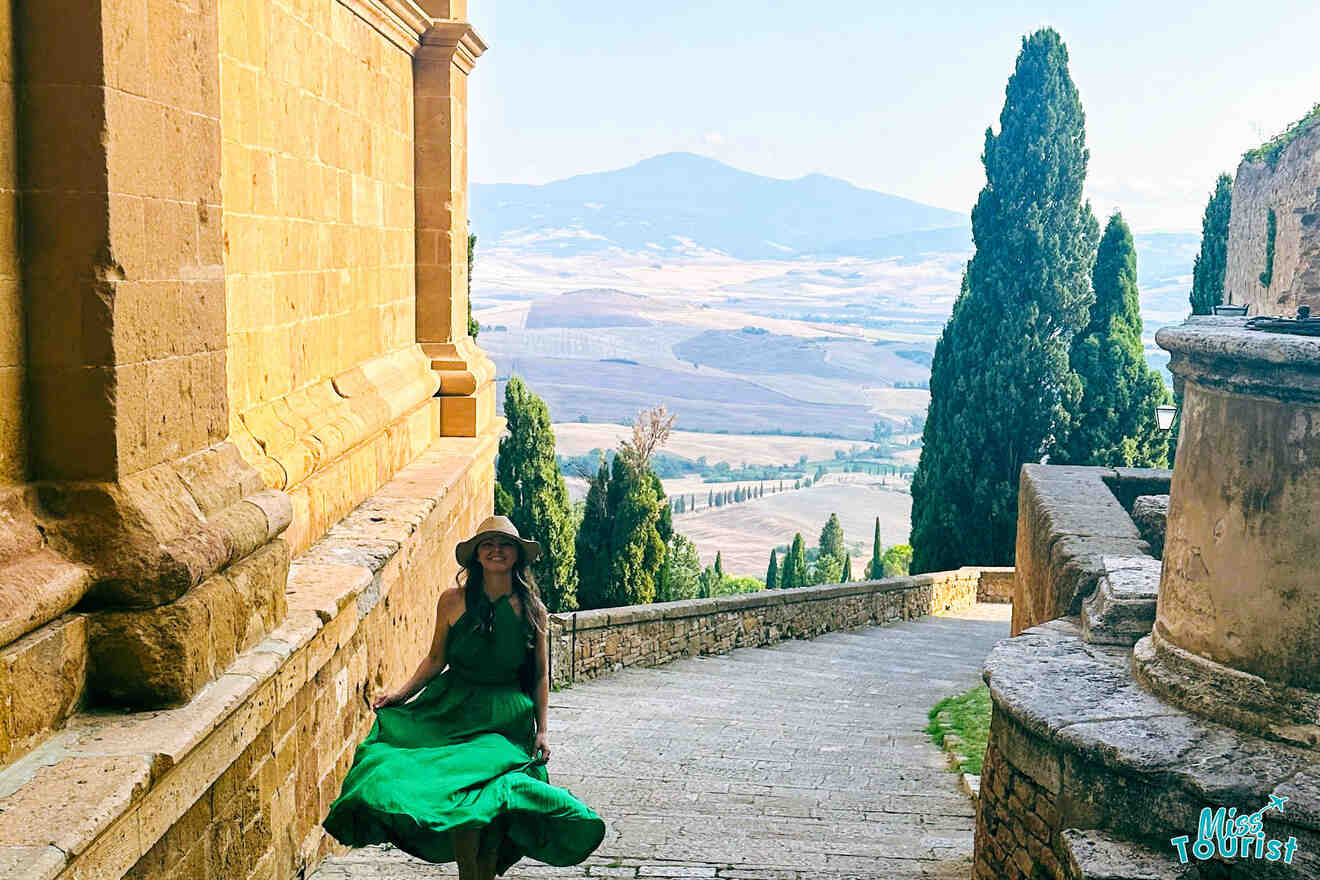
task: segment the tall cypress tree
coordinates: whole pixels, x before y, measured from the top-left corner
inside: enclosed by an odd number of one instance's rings
[[[1132,234],[1117,211],[1109,220],[1100,243],[1093,276],[1094,299],[1087,328],[1074,338],[1070,360],[1083,389],[1070,434],[1061,452],[1061,463],[1098,466],[1166,467],[1169,440],[1156,424],[1155,407],[1171,400],[1162,378],[1146,364],[1143,347],[1136,256]]]
[[[882,542],[879,517],[876,517],[873,541],[873,551],[871,559],[866,568],[864,577],[868,580],[875,580],[884,577],[883,557],[884,551]]]
[[[603,457],[597,474],[590,479],[583,514],[575,545],[579,585],[578,592],[580,607],[587,609],[604,607],[610,604],[610,546],[611,516],[608,505],[610,482],[610,469]]]
[[[557,461],[555,440],[545,402],[527,388],[519,377],[513,376],[506,386],[504,410],[509,432],[500,440],[497,481],[506,496],[500,502],[509,504],[509,517],[522,535],[535,539],[542,546],[541,556],[533,566],[533,573],[547,607],[554,612],[577,609],[578,576],[576,570],[573,525],[567,489]]]
[[[1226,174],[1221,174],[1209,199],[1203,216],[1202,235],[1200,249],[1194,263],[1193,279],[1190,301],[1193,314],[1208,315],[1213,313],[1213,306],[1224,303],[1224,285],[1226,266],[1229,220],[1231,211],[1232,178]]]
[[[665,546],[657,527],[662,522],[661,509],[649,472],[639,473],[626,456],[616,455],[613,460],[606,506],[611,515],[609,553],[610,576],[609,593],[611,605],[647,604],[653,601],[656,593],[655,578],[663,562]]]
[[[804,540],[800,533],[796,533],[786,556],[780,579],[781,587],[790,588],[806,586],[808,579]]]
[[[1011,565],[1015,543],[1018,481],[1021,467],[1054,451],[1069,428],[1069,412],[1081,391],[1068,363],[1072,337],[1086,326],[1092,296],[1090,278],[1099,231],[1090,206],[1081,200],[1088,158],[1080,100],[1067,70],[1067,51],[1057,32],[1044,28],[1025,38],[1006,92],[998,135],[987,129],[983,159],[987,179],[971,215],[975,252],[967,267],[953,313],[936,346],[931,370],[929,407],[920,461],[912,483],[913,572],[952,569],[964,564]]]
[[[841,583],[851,582],[853,579],[851,569],[851,564],[850,555],[845,554],[842,574],[840,580]]]
[[[835,556],[841,562],[845,554],[843,529],[836,513],[831,513],[821,532],[818,543],[821,556]]]
[[[472,275],[475,262],[475,248],[477,237],[475,233],[469,233],[467,241],[467,293],[468,297],[467,316],[468,335],[475,340],[479,334],[480,327],[478,321],[473,318],[471,296]]]
[[[718,550],[717,553],[714,564],[714,570],[716,575],[719,580],[723,580],[726,575],[722,563],[722,553]]]
[[[779,581],[777,560],[775,549],[770,550],[770,557],[767,570],[766,579],[766,589],[775,589],[779,587]]]

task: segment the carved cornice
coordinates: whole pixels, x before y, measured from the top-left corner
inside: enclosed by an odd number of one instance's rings
[[[410,54],[414,54],[422,42],[422,36],[431,26],[432,20],[414,0],[338,0],[394,44]]]
[[[451,57],[454,64],[465,73],[470,73],[479,57],[489,48],[472,26],[466,21],[447,19],[431,19],[431,28],[422,35],[422,46],[443,51]]]

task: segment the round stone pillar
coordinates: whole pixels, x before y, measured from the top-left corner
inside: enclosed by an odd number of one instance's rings
[[[1197,712],[1271,737],[1315,745],[1320,742],[1320,338],[1250,330],[1243,319],[1193,318],[1181,325],[1160,330],[1156,342],[1171,353],[1170,367],[1182,389],[1180,436],[1175,462],[1156,621],[1152,634],[1137,644],[1133,657],[1134,674],[1152,691]]]

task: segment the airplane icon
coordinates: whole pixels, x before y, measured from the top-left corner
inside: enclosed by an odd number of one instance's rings
[[[1282,812],[1284,803],[1290,798],[1283,796],[1269,795],[1270,803],[1265,809],[1276,809]]]

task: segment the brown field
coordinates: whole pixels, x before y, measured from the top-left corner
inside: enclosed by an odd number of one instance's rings
[[[710,464],[725,460],[735,467],[745,464],[762,465],[777,465],[795,463],[802,454],[813,460],[832,458],[836,449],[847,450],[856,445],[867,445],[856,441],[826,438],[771,435],[733,435],[680,431],[674,431],[663,451],[693,460],[705,455]],[[567,422],[553,424],[558,453],[567,456],[582,455],[595,448],[605,449],[617,446],[620,441],[631,437],[631,429],[627,426],[612,424]]]
[[[790,543],[795,532],[801,532],[808,546],[814,546],[830,513],[837,513],[844,529],[845,540],[853,554],[853,576],[859,576],[869,555],[875,518],[880,517],[882,537],[886,546],[907,542],[910,529],[910,495],[881,486],[875,478],[843,480],[833,476],[808,489],[769,495],[757,500],[708,510],[704,509],[704,493],[698,492],[703,510],[674,517],[675,528],[696,543],[704,564],[712,563],[719,550],[725,570],[731,574],[764,577],[771,548]]]

